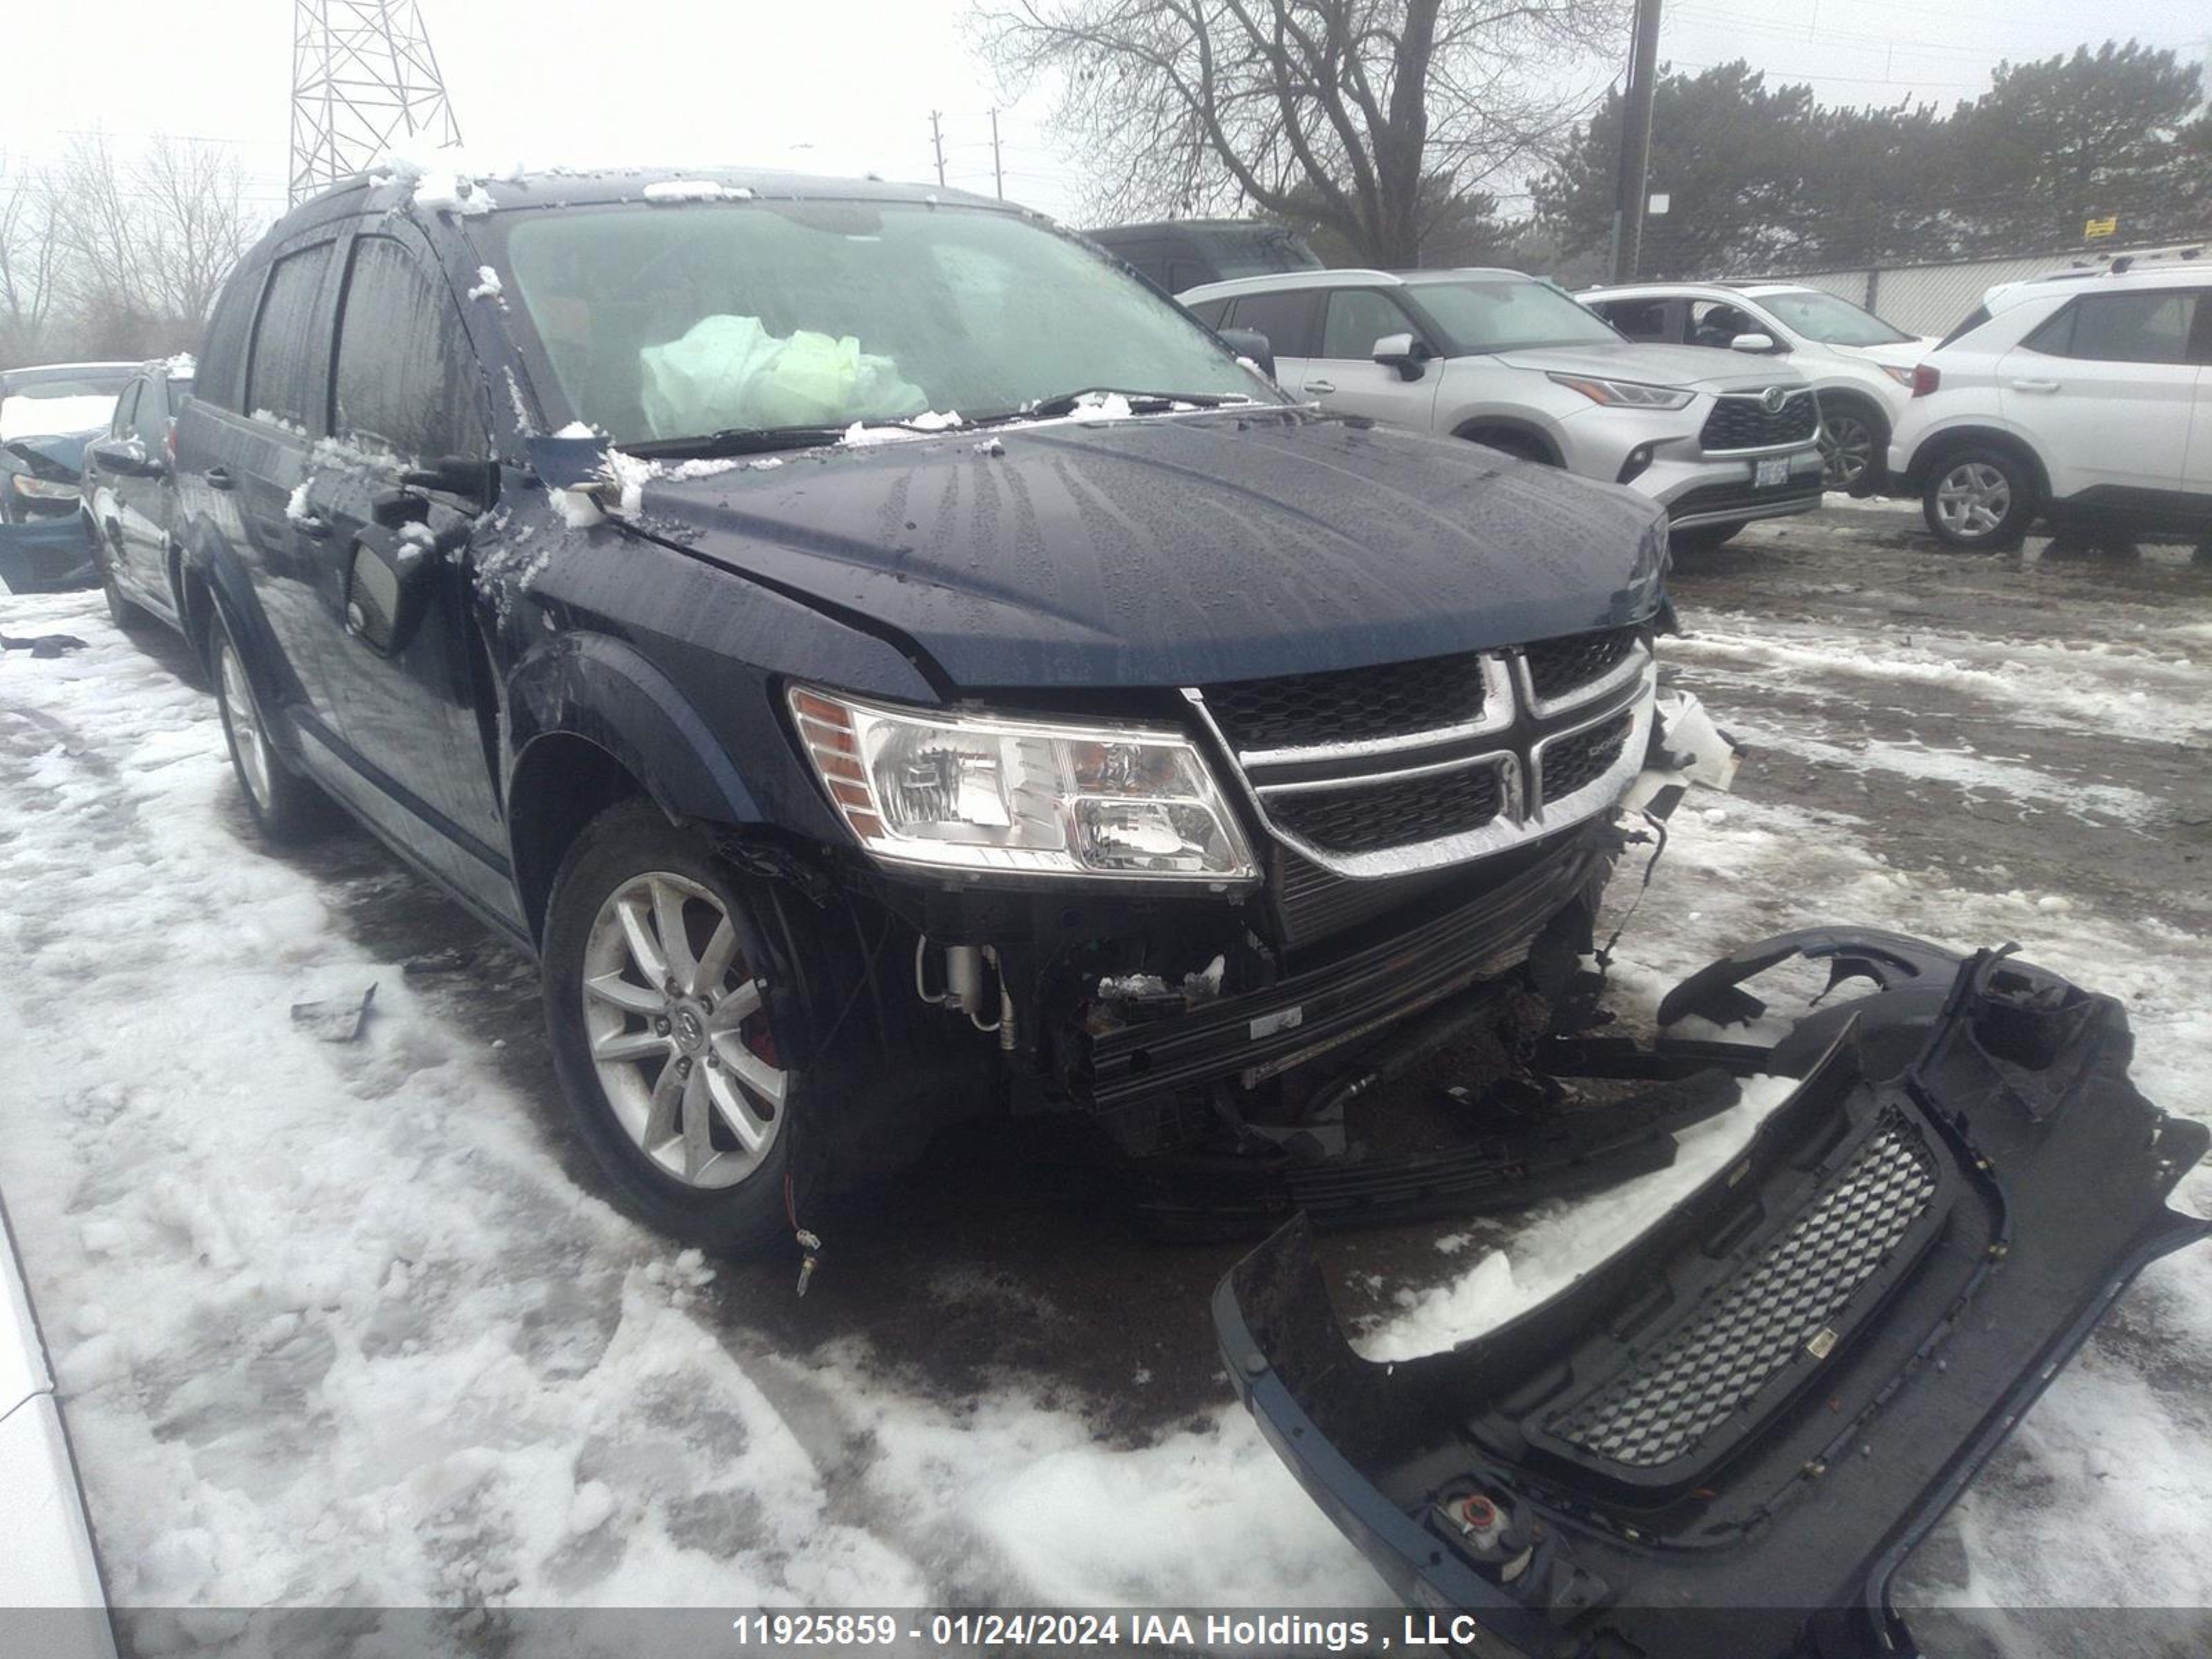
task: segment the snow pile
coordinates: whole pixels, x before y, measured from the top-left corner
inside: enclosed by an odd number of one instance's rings
[[[668,203],[697,201],[751,201],[756,194],[750,187],[727,185],[713,180],[687,179],[655,181],[646,185],[641,193],[644,200],[652,203]]]
[[[489,265],[480,265],[477,270],[477,281],[467,292],[466,297],[471,300],[491,299],[499,302],[501,309],[505,309],[502,284],[497,271]]]
[[[25,438],[72,435],[108,427],[112,418],[117,398],[106,394],[41,398],[20,394],[0,400],[0,442]]]

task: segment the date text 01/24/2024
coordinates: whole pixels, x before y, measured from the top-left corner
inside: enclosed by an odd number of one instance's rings
[[[996,1611],[928,1613],[757,1612],[736,1617],[731,1627],[739,1646],[771,1649],[872,1647],[895,1652],[916,1649],[1031,1647],[1161,1650],[1293,1650],[1335,1653],[1392,1649],[1392,1626],[1408,1649],[1446,1648],[1473,1635],[1450,1629],[1451,1625],[1474,1622],[1463,1614],[1447,1621],[1425,1614],[1335,1617],[1287,1613]]]

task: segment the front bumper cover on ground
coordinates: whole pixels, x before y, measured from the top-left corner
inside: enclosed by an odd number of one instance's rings
[[[89,586],[98,576],[82,515],[74,512],[66,516],[33,518],[19,523],[0,523],[0,581],[11,592],[24,593]]]
[[[1896,935],[1829,928],[1754,945],[1684,982],[1663,1012],[1737,1018],[1756,1007],[1739,982],[1792,955],[1829,960],[1833,977],[1870,977],[1875,994],[1805,1018],[1774,1048],[1736,1050],[1735,1070],[1781,1072],[1802,1079],[1739,1157],[1638,1239],[1540,1307],[1453,1350],[1383,1366],[1354,1354],[1333,1317],[1304,1219],[1285,1227],[1223,1280],[1213,1310],[1229,1370],[1267,1437],[1312,1495],[1412,1607],[1471,1614],[1455,1626],[1467,1650],[1607,1659],[1893,1655],[1914,1650],[1887,1597],[1891,1577],[2142,1266],[2212,1231],[2165,1201],[2212,1139],[2202,1124],[2166,1117],[2129,1082],[2131,1036],[2122,1006],[1995,951],[1965,959]]]

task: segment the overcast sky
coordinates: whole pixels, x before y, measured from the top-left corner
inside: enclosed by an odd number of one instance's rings
[[[990,75],[969,52],[962,0],[419,0],[471,151],[531,161],[722,161],[922,179],[933,174],[929,112],[942,110],[949,183],[988,192],[993,187],[988,112],[995,95]],[[7,6],[8,89],[0,100],[0,140],[10,169],[59,147],[70,131],[102,127],[125,146],[159,131],[234,143],[269,210],[281,207],[286,171],[293,5],[284,0],[98,0],[94,9],[24,3]],[[2212,50],[2212,6],[2191,0],[1800,0],[1786,9],[1746,0],[1669,0],[1662,42],[1665,57],[1685,68],[1743,57],[1781,79],[1809,80],[1829,103],[1886,103],[1912,95],[1944,105],[1982,89],[1998,60],[2044,56],[2116,35],[2179,48],[2202,64]],[[1056,149],[1045,131],[1045,100],[1036,96],[1000,115],[1006,193],[1056,216],[1079,220],[1084,173],[1080,155]]]

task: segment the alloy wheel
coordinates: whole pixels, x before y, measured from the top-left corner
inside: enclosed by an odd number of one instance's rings
[[[1935,498],[1936,513],[1945,528],[1963,540],[1982,539],[1997,532],[2011,511],[2013,500],[2011,482],[1999,468],[1986,462],[1975,461],[1960,464],[1945,474],[1939,482]]]
[[[1847,492],[1856,486],[1867,475],[1874,461],[1874,435],[1871,427],[1863,419],[1846,412],[1825,416],[1820,443],[1824,470],[1824,488]]]
[[[757,1170],[782,1128],[790,1079],[780,1059],[767,1015],[764,982],[742,956],[738,930],[723,900],[702,884],[673,873],[652,871],[619,885],[601,907],[586,941],[580,994],[586,1044],[608,1103],[630,1140],[664,1173],[690,1187],[714,1189],[737,1185]]]
[[[226,635],[218,647],[218,672],[222,687],[221,712],[238,762],[240,775],[257,807],[265,813],[272,807],[271,777],[273,761],[261,720],[236,649]]]

